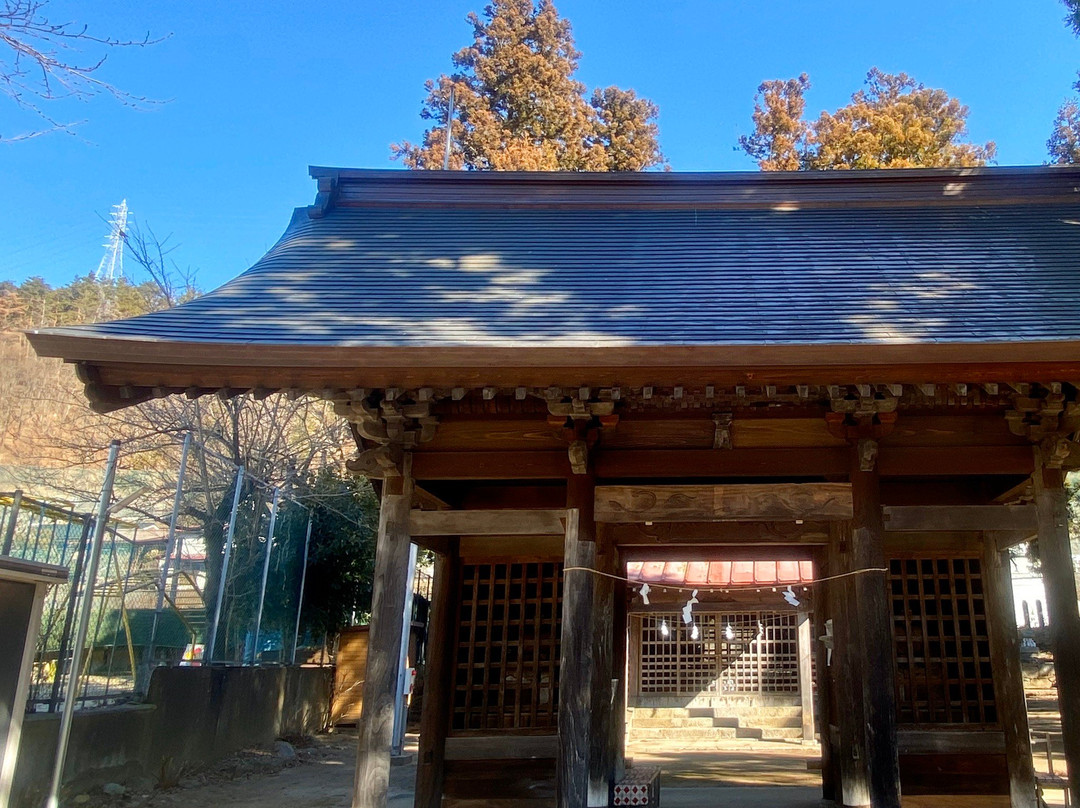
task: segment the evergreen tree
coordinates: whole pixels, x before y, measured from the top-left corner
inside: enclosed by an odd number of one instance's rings
[[[784,170],[797,170],[805,167],[809,148],[808,139],[810,128],[803,118],[805,107],[804,93],[811,86],[807,74],[803,73],[797,78],[786,80],[768,80],[759,85],[755,100],[753,119],[755,130],[753,135],[739,137],[739,144],[749,155],[757,160],[761,170],[769,171]]]
[[[1054,128],[1047,144],[1051,164],[1075,164],[1080,163],[1080,105],[1076,99],[1070,99],[1065,101],[1059,110],[1054,122]]]
[[[596,91],[589,102],[583,84],[574,78],[580,54],[575,48],[569,21],[560,17],[551,0],[541,0],[537,7],[532,0],[496,0],[485,9],[483,19],[474,13],[467,18],[473,27],[474,42],[452,57],[456,72],[426,83],[428,95],[420,117],[432,123],[420,145],[405,141],[391,146],[394,156],[411,168],[442,168],[446,145],[445,123],[452,89],[454,100],[451,169],[610,171],[642,170],[664,162],[658,142],[657,107],[633,92],[612,87]]]
[[[1059,109],[1054,122],[1054,128],[1047,143],[1050,164],[1073,164],[1080,163],[1080,103],[1076,97],[1065,101]],[[1080,36],[1080,0],[1063,0],[1068,12],[1065,21],[1075,35]],[[1076,81],[1073,86],[1075,90],[1080,90],[1080,81]]]
[[[992,142],[981,145],[964,142],[968,108],[943,90],[926,87],[904,73],[892,75],[873,67],[866,77],[866,88],[855,93],[850,103],[833,113],[823,112],[816,121],[806,122],[802,116],[805,109],[804,91],[810,87],[807,75],[786,81],[768,81],[760,85],[755,101],[754,134],[740,138],[740,146],[765,170],[979,166],[993,160],[996,149]]]

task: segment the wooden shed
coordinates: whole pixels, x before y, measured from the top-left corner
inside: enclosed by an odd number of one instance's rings
[[[356,428],[355,472],[381,479],[382,503],[355,806],[386,803],[393,696],[410,538],[439,555],[415,802],[426,808],[520,798],[572,808],[608,805],[623,767],[626,628],[643,595],[627,574],[627,562],[741,560],[812,561],[813,651],[819,676],[823,795],[847,806],[899,807],[904,796],[948,795],[954,804],[1036,806],[1006,552],[1014,544],[1037,536],[1044,561],[1066,752],[1075,793],[1080,793],[1080,627],[1068,537],[1064,474],[1080,462],[1074,439],[1080,423],[1080,169],[1043,167],[753,174],[512,174],[311,169],[319,190],[314,205],[299,208],[282,238],[256,265],[215,292],[166,312],[106,324],[41,330],[29,336],[38,353],[77,362],[92,406],[105,411],[161,396],[284,390],[326,397]]]

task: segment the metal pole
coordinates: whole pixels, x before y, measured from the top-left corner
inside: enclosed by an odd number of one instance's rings
[[[449,170],[453,136],[452,133],[452,125],[454,109],[454,87],[451,85],[448,103],[446,121],[446,136],[443,166],[443,170]]]
[[[65,765],[73,718],[75,702],[74,694],[78,692],[82,654],[84,649],[93,603],[93,593],[101,552],[116,471],[120,442],[115,440],[110,443],[105,477],[98,505],[86,583],[80,609],[79,620],[72,653],[72,659],[68,667],[68,679],[52,776],[46,808],[58,808],[58,797]]]
[[[176,526],[178,515],[182,500],[183,486],[188,456],[192,440],[192,433],[188,432],[185,436],[179,467],[172,512],[170,517],[164,561],[148,645],[144,661],[152,667],[154,658],[156,633],[164,606],[165,592],[167,586],[171,559],[176,550]],[[176,564],[179,565],[179,557]]]
[[[244,466],[239,466],[237,470],[234,495],[230,519],[226,537],[218,590],[213,619],[208,634],[207,645],[204,649],[203,660],[204,664],[212,663],[222,606],[238,511],[244,474]]]
[[[60,699],[60,688],[62,668],[68,658],[67,654],[75,613],[76,602],[83,579],[83,572],[88,548],[90,543],[92,526],[94,523],[92,515],[86,514],[83,518],[83,523],[76,556],[75,570],[68,591],[68,598],[57,658],[58,662],[58,668],[54,677],[48,711],[55,712]]]
[[[9,521],[6,527],[2,547],[0,547],[0,555],[9,556],[11,552],[17,520],[23,494],[23,490],[16,490],[14,493],[12,504],[9,510]]]
[[[395,708],[391,755],[402,755],[406,725],[407,709],[405,702],[406,668],[412,622],[413,594],[416,562],[417,558],[417,545],[410,542],[408,567],[409,571],[403,616],[402,631],[398,662],[397,689],[395,700]]]
[[[304,550],[300,588],[294,634],[294,640],[292,648],[291,664],[295,665],[301,614],[306,581],[306,569],[308,561],[309,548],[312,529],[312,516],[309,511]]]
[[[259,644],[265,596],[278,510],[280,493],[280,489],[275,488],[273,497],[266,544],[266,551],[264,561],[260,588],[259,603],[256,619],[252,657],[252,665],[257,664],[260,660]]]

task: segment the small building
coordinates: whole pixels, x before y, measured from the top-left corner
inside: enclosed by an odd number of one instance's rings
[[[355,471],[379,480],[382,502],[354,806],[385,806],[410,539],[437,554],[416,796],[421,808],[495,799],[582,808],[608,805],[624,766],[628,626],[640,619],[641,585],[627,573],[630,562],[747,559],[813,563],[807,586],[818,689],[823,795],[846,806],[957,805],[1036,807],[1007,552],[1037,534],[1042,555],[1066,751],[1074,793],[1080,793],[1080,626],[1067,525],[1064,474],[1080,464],[1074,440],[1080,419],[1080,169],[1041,167],[755,174],[515,174],[311,169],[319,187],[314,205],[298,208],[283,236],[255,266],[212,293],[168,311],[106,324],[40,330],[29,335],[38,353],[76,362],[91,405],[104,412],[161,396],[285,392],[325,396],[355,428]],[[744,644],[757,626],[723,617],[709,628]]]

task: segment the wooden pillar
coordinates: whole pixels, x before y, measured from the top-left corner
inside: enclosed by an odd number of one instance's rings
[[[1066,762],[1072,795],[1080,795],[1080,613],[1077,606],[1077,595],[1069,536],[1067,498],[1064,486],[1064,473],[1059,469],[1043,468],[1041,462],[1037,462],[1033,477],[1038,518],[1038,543],[1047,598],[1050,635],[1053,653]]]
[[[863,662],[862,690],[864,701],[871,784],[871,802],[875,808],[900,808],[900,788],[896,715],[895,667],[892,634],[892,612],[887,572],[863,572],[853,576],[854,601],[848,616],[853,631],[854,651]],[[853,505],[851,541],[851,560],[854,571],[886,568],[879,478],[876,462],[869,471],[863,466],[864,453],[856,449],[852,454],[851,474]]]
[[[837,795],[843,808],[860,808],[871,805],[870,753],[868,748],[863,690],[865,681],[864,662],[855,625],[862,617],[856,599],[853,577],[834,579],[828,583],[830,614],[833,621],[833,656],[835,708],[838,731],[835,768],[839,786]],[[836,523],[830,543],[829,566],[830,576],[850,572],[851,525]]]
[[[433,606],[430,620],[431,630],[428,643],[419,743],[414,808],[439,808],[442,800],[445,744],[450,722],[450,709],[454,692],[453,672],[460,579],[460,560],[456,538],[451,540],[447,553],[436,556],[433,586]]]
[[[590,617],[593,636],[592,643],[593,659],[591,685],[592,708],[591,713],[592,729],[590,741],[588,805],[592,808],[606,808],[611,803],[615,763],[615,689],[621,677],[616,675],[614,641],[615,601],[615,580],[607,575],[594,576],[593,608]],[[608,532],[598,527],[596,531],[596,569],[611,575],[615,574],[617,552]]]
[[[558,709],[559,748],[557,766],[557,804],[562,808],[584,808],[593,804],[590,786],[590,738],[592,734],[593,644],[595,636],[592,621],[596,575],[585,570],[596,570],[597,554],[593,503],[595,483],[593,475],[572,475],[568,481],[568,504],[564,550],[563,596],[560,660],[559,700]]]
[[[1025,699],[1019,653],[1019,641],[1015,619],[1009,555],[1008,551],[999,551],[993,535],[984,535],[983,570],[985,609],[987,614],[995,700],[999,720],[1003,729],[1010,782],[1011,808],[1037,808],[1036,788]]]
[[[352,802],[353,808],[386,808],[401,636],[406,629],[404,611],[409,576],[408,564],[410,543],[409,520],[413,488],[411,473],[411,455],[406,453],[403,465],[403,475],[384,478],[377,537],[367,664],[359,731],[357,764]]]
[[[810,613],[801,609],[797,614],[797,641],[798,673],[802,718],[802,736],[804,741],[813,741],[815,736],[813,682],[811,656],[813,650],[812,645],[812,623]]]
[[[815,715],[821,751],[822,799],[837,801],[838,786],[835,774],[835,754],[830,727],[833,717],[832,703],[833,695],[833,669],[829,664],[828,648],[819,638],[827,635],[826,620],[831,617],[828,590],[830,585],[827,581],[823,586],[815,587],[812,616],[812,645],[817,674],[818,708]],[[825,578],[830,574],[826,554],[820,551],[814,553],[814,574],[817,579]]]
[[[625,776],[626,716],[629,672],[628,659],[628,583],[623,579],[614,581],[614,610],[613,633],[614,644],[613,677],[618,679],[615,688],[612,721],[613,777],[616,783]],[[617,575],[625,576],[625,567],[617,548],[614,548],[616,562],[615,569]]]

